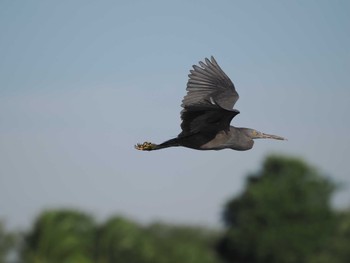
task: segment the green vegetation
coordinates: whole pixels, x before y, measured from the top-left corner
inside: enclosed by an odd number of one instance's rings
[[[30,232],[25,235],[21,256],[23,262],[30,263],[80,262],[85,263],[93,262],[104,263],[118,262],[133,263],[174,263],[178,262],[199,263],[212,263],[219,262],[213,249],[216,233],[208,230],[194,227],[176,226],[161,224],[153,224],[149,226],[142,226],[128,219],[115,216],[102,225],[95,224],[91,216],[72,210],[56,211],[45,211],[39,216]]]
[[[232,262],[299,263],[310,262],[310,258],[328,245],[329,238],[333,233],[335,225],[335,219],[329,203],[332,192],[335,188],[331,181],[319,175],[317,171],[298,159],[277,157],[271,156],[264,163],[261,171],[249,177],[245,191],[239,196],[228,202],[224,214],[224,220],[227,226],[227,231],[219,245],[219,250],[223,257]]]
[[[315,257],[310,260],[310,263],[344,263],[350,261],[350,211],[344,211],[336,214],[337,218],[337,224],[335,230],[332,235],[331,235],[327,244],[319,254]]]
[[[330,204],[330,200],[336,188],[332,181],[301,160],[287,157],[270,156],[264,162],[260,171],[247,177],[246,187],[241,194],[228,201],[223,213],[225,228],[219,231],[193,226],[181,226],[158,223],[142,225],[121,216],[112,217],[102,224],[98,224],[91,215],[73,210],[53,210],[45,211],[38,216],[30,230],[16,238],[20,241],[15,242],[15,235],[7,232],[0,220],[0,263],[5,262],[10,251],[18,253],[18,262],[29,263],[88,263],[92,262],[101,263],[216,263],[224,262],[247,263],[350,263],[350,211],[335,211]]]
[[[24,245],[22,253],[23,262],[34,263],[48,262],[53,263],[60,263],[64,262],[69,263],[79,262],[84,263],[88,263],[93,262],[95,235],[95,225],[93,219],[89,216],[83,213],[75,211],[64,210],[60,211],[46,211],[41,214],[36,221],[31,231],[25,236]]]
[[[4,223],[1,220],[0,222],[0,263],[5,263],[8,255],[12,248],[14,248],[15,236],[14,234],[11,234],[5,231]]]

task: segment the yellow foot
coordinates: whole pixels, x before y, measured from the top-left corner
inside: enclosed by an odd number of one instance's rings
[[[155,149],[156,148],[156,144],[154,144],[150,142],[144,142],[143,144],[139,144],[139,143],[135,145],[135,149],[145,151],[150,151]]]

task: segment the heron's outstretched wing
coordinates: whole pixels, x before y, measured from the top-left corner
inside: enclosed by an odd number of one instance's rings
[[[239,111],[234,109],[229,111],[217,106],[218,107],[202,106],[198,105],[184,108],[181,113],[182,124],[181,122],[182,134],[181,132],[180,136],[186,136],[198,133],[215,134],[220,131],[225,130],[229,130],[231,119],[239,113]]]
[[[221,130],[228,130],[233,117],[237,115],[240,112],[232,108],[239,97],[232,82],[219,66],[213,57],[211,57],[211,61],[206,58],[205,62],[199,62],[201,67],[194,65],[193,68],[195,69],[190,71],[189,78],[187,85],[187,94],[184,98],[181,106],[184,108],[181,113],[182,125],[181,123],[182,132],[179,136],[185,136],[199,132],[206,133],[215,133]]]
[[[205,59],[205,63],[201,61],[199,64],[201,66],[194,65],[192,70],[190,70],[189,79],[187,85],[187,94],[184,98],[182,102],[182,107],[186,108],[192,105],[203,104],[214,104],[214,102],[223,108],[229,110],[231,110],[236,102],[238,100],[239,96],[235,89],[234,85],[227,75],[223,72],[212,55],[211,61],[207,58]]]

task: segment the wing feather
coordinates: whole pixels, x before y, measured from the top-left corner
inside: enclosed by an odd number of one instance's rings
[[[217,63],[213,56],[211,59],[205,58],[205,62],[200,61],[199,65],[193,65],[193,70],[190,70],[189,79],[187,83],[187,93],[183,100],[181,105],[184,109],[181,111],[182,125],[181,123],[182,133],[178,136],[184,136],[200,132],[203,133],[216,133],[219,131],[229,129],[230,123],[233,117],[237,115],[240,111],[233,109],[233,107],[239,97],[232,82],[229,78],[223,71]]]
[[[182,105],[183,108],[190,106],[195,102],[202,103],[206,101],[211,97],[224,109],[231,110],[236,102],[238,100],[239,96],[235,89],[234,85],[227,75],[223,71],[217,63],[213,56],[210,61],[207,57],[205,60],[205,63],[200,60],[199,65],[193,65],[193,70],[190,70],[189,79],[187,85],[187,93],[183,100]],[[196,101],[194,101],[190,98],[194,96],[198,97]],[[196,96],[199,92],[202,96]]]

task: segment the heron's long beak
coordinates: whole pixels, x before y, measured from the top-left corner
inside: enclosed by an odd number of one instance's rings
[[[256,139],[260,138],[267,139],[285,140],[287,140],[286,138],[279,136],[275,135],[267,134],[261,132],[257,132],[255,139],[256,137]]]

